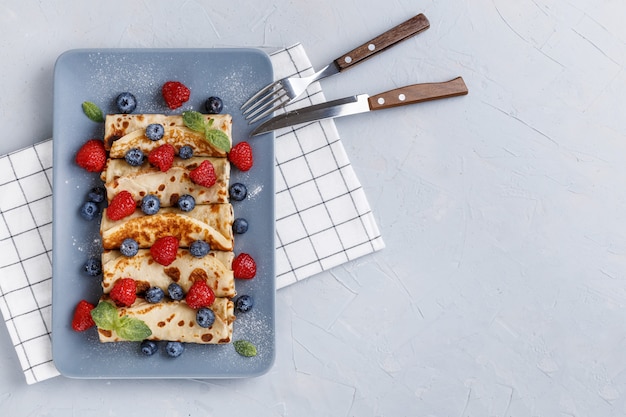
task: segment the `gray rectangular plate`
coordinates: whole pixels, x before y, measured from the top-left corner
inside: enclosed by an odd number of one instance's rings
[[[255,376],[265,373],[272,366],[275,354],[274,183],[274,152],[273,135],[249,139],[250,129],[238,109],[246,99],[273,79],[273,69],[268,56],[258,49],[98,49],[68,51],[58,58],[54,72],[53,185],[53,287],[52,342],[54,364],[63,375],[76,378],[237,378]],[[115,98],[126,90],[137,96],[138,106],[134,113],[154,113],[177,114],[185,110],[204,111],[204,101],[210,96],[220,96],[224,103],[223,112],[233,115],[233,143],[247,140],[253,148],[254,166],[247,172],[232,169],[231,183],[242,182],[248,187],[249,195],[245,201],[233,202],[235,217],[247,218],[250,226],[247,233],[235,236],[235,253],[246,252],[252,255],[258,266],[257,276],[251,280],[238,280],[235,285],[239,295],[246,294],[253,296],[255,303],[252,311],[238,315],[234,325],[234,340],[245,339],[256,345],[258,356],[249,358],[235,353],[233,345],[207,345],[187,344],[183,355],[174,359],[165,354],[162,341],[157,353],[150,357],[141,355],[138,342],[100,343],[95,328],[82,332],[72,331],[71,321],[76,304],[83,298],[95,304],[101,294],[100,277],[89,277],[81,270],[88,257],[100,256],[101,248],[98,220],[90,222],[80,218],[79,211],[90,188],[102,184],[98,174],[88,173],[74,163],[75,153],[87,139],[104,137],[104,125],[90,120],[83,114],[81,106],[84,101],[94,102],[106,113],[116,113]],[[171,112],[161,96],[161,86],[168,80],[180,81],[191,89],[191,99],[181,108]]]

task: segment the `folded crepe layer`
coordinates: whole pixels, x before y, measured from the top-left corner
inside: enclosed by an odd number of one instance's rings
[[[192,148],[195,156],[226,156],[226,152],[214,146],[206,140],[204,132],[194,131],[184,126],[182,115],[144,114],[110,114],[105,117],[105,125],[104,144],[111,158],[122,158],[129,149],[136,148],[141,149],[146,155],[153,149],[165,143],[172,144],[178,153],[180,147],[187,145]],[[227,114],[219,114],[215,115],[203,115],[207,122],[212,120],[211,128],[220,130],[226,134],[232,145],[232,116]],[[145,129],[148,125],[154,123],[163,124],[165,132],[163,138],[153,142],[145,136]]]
[[[213,251],[201,258],[194,257],[185,249],[179,249],[175,260],[169,266],[164,266],[154,261],[148,249],[140,249],[134,257],[126,257],[118,251],[104,251],[102,255],[102,268],[103,272],[102,287],[105,294],[109,293],[117,280],[129,277],[134,279],[137,284],[137,294],[141,293],[151,287],[160,287],[167,295],[167,288],[172,283],[177,283],[186,293],[196,280],[205,281],[218,297],[233,298],[236,294],[232,263],[234,256],[233,252]]]
[[[221,344],[230,343],[232,339],[233,323],[235,319],[234,310],[234,304],[231,300],[224,298],[216,298],[214,302],[210,307],[215,315],[215,321],[211,327],[203,328],[196,323],[196,310],[190,307],[183,301],[167,301],[156,303],[149,303],[139,297],[131,307],[116,307],[120,318],[126,316],[136,318],[143,321],[152,331],[152,335],[147,338],[151,340],[175,341],[187,343],[212,344]],[[113,330],[105,330],[98,327],[99,342],[116,342],[125,341]],[[113,303],[107,296],[103,296],[100,301]]]
[[[134,167],[130,165],[123,159],[109,159],[101,177],[105,183],[107,197],[109,201],[122,190],[126,190],[132,194],[135,201],[139,202],[145,195],[150,194],[156,195],[159,199],[162,207],[175,206],[180,196],[187,194],[193,196],[197,204],[228,203],[228,189],[230,178],[230,164],[226,158],[204,157],[194,157],[186,160],[175,158],[174,164],[168,171],[163,172],[146,162],[140,166]],[[213,186],[207,187],[195,184],[189,177],[189,172],[197,167],[205,160],[209,160],[214,168],[217,180]]]
[[[150,248],[158,238],[169,236],[175,236],[179,241],[179,247],[186,248],[196,240],[203,240],[209,243],[212,250],[232,251],[234,243],[232,227],[234,219],[232,204],[221,204],[199,205],[189,212],[184,212],[177,208],[170,207],[162,208],[155,215],[146,215],[138,208],[132,215],[116,221],[110,220],[106,214],[107,209],[104,208],[100,227],[103,249],[118,249],[125,238],[132,238],[138,243],[140,248]]]

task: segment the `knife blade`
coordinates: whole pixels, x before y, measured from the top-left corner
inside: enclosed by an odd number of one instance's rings
[[[449,81],[436,83],[427,83],[415,84],[391,90],[372,96],[365,94],[351,96],[290,111],[272,118],[261,124],[251,132],[251,136],[255,136],[282,128],[330,118],[334,118],[366,112],[384,109],[427,101],[464,95],[468,94],[468,90],[462,77],[458,77]]]

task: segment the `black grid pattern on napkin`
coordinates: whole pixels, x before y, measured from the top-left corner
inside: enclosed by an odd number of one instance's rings
[[[0,308],[28,384],[46,379],[57,374],[51,359],[50,344],[51,314],[51,287],[52,269],[51,265],[52,217],[52,160],[51,141],[47,141],[0,158]]]
[[[291,128],[282,129],[276,132],[276,226],[277,248],[276,256],[277,274],[277,287],[282,287],[338,265],[383,248],[383,242],[363,190],[349,161],[333,121],[325,120]],[[289,76],[307,76],[314,72],[301,45],[296,45],[272,55],[278,78]],[[304,96],[288,106],[287,110],[326,101],[318,83],[311,85]]]

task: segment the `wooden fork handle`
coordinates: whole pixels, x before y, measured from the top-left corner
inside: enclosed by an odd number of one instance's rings
[[[392,90],[369,97],[368,102],[371,110],[377,110],[438,99],[453,97],[468,94],[468,90],[461,76],[446,82],[416,84]]]
[[[385,50],[390,47],[399,43],[429,28],[430,23],[424,14],[419,14],[393,28],[345,54],[334,61],[339,71],[343,71]]]

